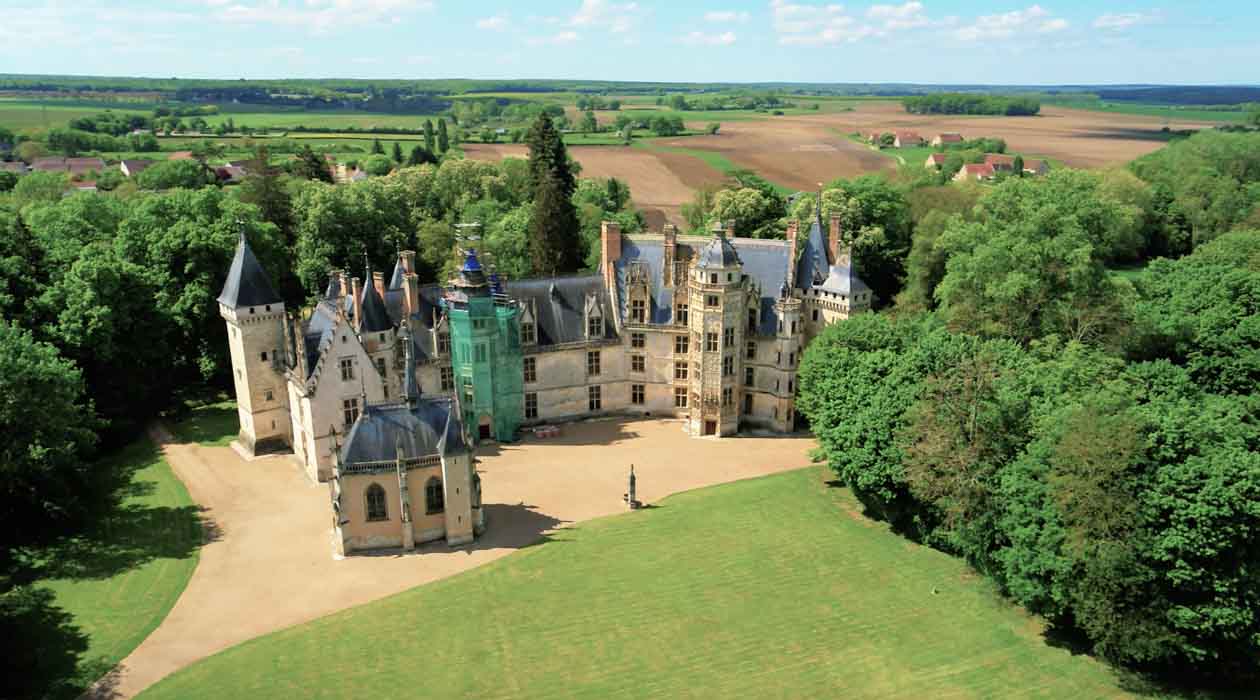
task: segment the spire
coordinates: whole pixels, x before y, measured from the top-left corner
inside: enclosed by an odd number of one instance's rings
[[[218,302],[230,308],[237,308],[282,303],[281,297],[275,292],[267,275],[250,248],[242,224],[238,232],[238,244],[221,293],[218,298]]]
[[[365,255],[366,280],[362,289],[360,299],[361,315],[359,329],[361,333],[368,333],[381,332],[392,329],[393,325],[390,320],[383,300],[377,291],[373,280],[371,266]]]

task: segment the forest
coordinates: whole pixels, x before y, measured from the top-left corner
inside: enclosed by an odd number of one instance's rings
[[[1041,106],[1037,99],[1030,97],[1009,96],[965,93],[936,93],[932,94],[911,96],[901,99],[906,112],[914,114],[945,114],[1030,116],[1039,114]]]

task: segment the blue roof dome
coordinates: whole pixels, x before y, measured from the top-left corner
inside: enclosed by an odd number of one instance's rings
[[[465,260],[461,270],[464,272],[479,272],[483,270],[477,258],[475,249],[470,248],[466,254]]]

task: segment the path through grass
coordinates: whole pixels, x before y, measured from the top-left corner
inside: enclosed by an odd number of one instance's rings
[[[1000,599],[959,560],[907,542],[858,514],[859,506],[847,490],[826,486],[824,470],[817,467],[676,495],[649,510],[592,521],[558,532],[551,540],[461,575],[242,644],[172,675],[143,694],[142,698],[301,697],[576,697],[1095,698],[1123,696],[1109,670],[1092,659],[1045,643],[1040,622]]]
[[[6,605],[19,602],[25,612],[17,627],[23,643],[17,653],[30,655],[31,677],[22,679],[35,694],[52,698],[75,698],[134,649],[162,621],[185,588],[197,564],[203,534],[196,506],[150,439],[142,438],[109,459],[131,477],[123,487],[120,505],[99,518],[87,533],[60,541],[27,556],[18,578],[23,584],[3,596]]]

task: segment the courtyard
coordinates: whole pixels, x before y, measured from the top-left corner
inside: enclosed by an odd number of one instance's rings
[[[478,456],[488,525],[486,533],[473,544],[456,548],[433,542],[408,555],[392,552],[335,560],[332,551],[328,485],[310,482],[292,459],[275,457],[246,462],[227,446],[179,442],[159,427],[155,436],[170,464],[204,514],[213,536],[201,549],[199,563],[186,589],[162,624],[95,689],[98,697],[129,697],[191,663],[246,640],[389,596],[481,565],[545,539],[556,530],[589,519],[625,511],[622,500],[631,463],[636,468],[638,499],[649,504],[677,492],[808,466],[813,440],[807,437],[737,437],[718,440],[689,438],[677,420],[612,419],[565,425],[557,437],[481,447]]]

